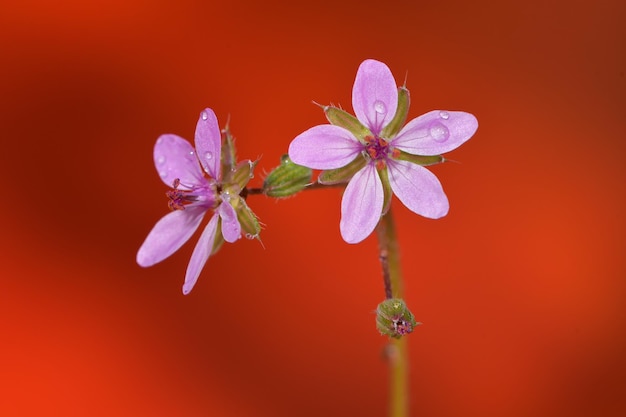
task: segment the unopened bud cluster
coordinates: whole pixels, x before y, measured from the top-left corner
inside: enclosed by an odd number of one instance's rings
[[[379,304],[376,311],[377,315],[376,321],[377,329],[383,334],[393,338],[399,338],[412,332],[415,327],[421,323],[416,322],[414,316],[407,307],[405,302],[401,299],[392,298],[386,300]]]

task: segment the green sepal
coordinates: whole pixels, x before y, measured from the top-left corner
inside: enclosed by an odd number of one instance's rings
[[[337,107],[333,106],[325,106],[324,109],[325,114],[329,122],[333,125],[341,127],[349,131],[359,140],[363,143],[365,143],[365,137],[372,135],[371,131],[360,122],[356,117]]]
[[[376,326],[380,333],[393,338],[399,338],[412,332],[416,326],[420,325],[421,323],[416,322],[415,318],[402,299],[392,298],[384,301],[378,305],[376,312]]]
[[[293,163],[287,154],[281,156],[281,164],[269,173],[269,175],[265,178],[263,186],[264,193],[268,196],[278,198],[288,197],[302,191],[305,187],[311,183],[312,169]]]
[[[246,202],[243,198],[238,198],[235,209],[237,214],[237,217],[246,238],[257,238],[261,230],[261,227],[257,217],[254,213],[249,207]]]
[[[391,188],[388,176],[388,170],[386,165],[382,168],[377,170],[379,174],[382,183],[384,200],[383,198],[383,205],[382,212],[381,216],[386,214],[389,209],[393,192]]]
[[[424,166],[429,166],[434,165],[445,162],[445,158],[441,155],[428,156],[416,155],[411,154],[400,150],[396,148],[393,152],[394,152],[394,159],[406,161],[419,165]]]
[[[402,86],[398,88],[398,103],[396,112],[392,120],[385,126],[381,132],[381,137],[388,139],[394,138],[405,124],[409,109],[410,103],[410,96],[409,91],[406,87]]]
[[[217,229],[215,235],[211,252],[211,256],[212,255],[219,251],[225,241],[221,232],[221,227],[222,221],[219,217],[218,222]]]
[[[229,128],[228,123],[227,123],[226,127],[221,131],[222,139],[221,163],[222,171],[222,179],[227,179],[236,165],[236,150],[234,137],[232,135]]]
[[[321,173],[318,178],[318,183],[326,185],[330,185],[348,182],[354,175],[357,172],[365,166],[367,162],[365,158],[360,155],[347,165],[338,169],[326,170]]]
[[[253,172],[254,168],[259,161],[255,161],[245,160],[238,163],[236,167],[229,175],[230,177],[227,181],[232,184],[236,185],[238,188],[238,192],[244,189],[250,180],[254,177]]]

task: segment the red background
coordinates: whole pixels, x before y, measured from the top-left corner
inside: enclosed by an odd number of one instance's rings
[[[199,111],[212,106],[223,125],[229,115],[241,158],[261,157],[255,184],[275,165],[293,137],[325,119],[312,101],[350,105],[352,83],[360,61],[372,57],[387,62],[400,83],[407,72],[412,98],[411,117],[439,108],[473,112],[481,124],[475,137],[447,156],[459,162],[434,167],[451,201],[450,215],[440,221],[423,220],[394,201],[406,283],[406,299],[422,326],[410,336],[412,416],[621,416],[626,414],[625,205],[626,15],[623,1],[541,1],[348,2],[105,1],[5,2],[0,7],[0,84],[1,168],[5,200],[1,207],[0,354],[0,415],[172,416],[385,416],[388,371],[381,353],[386,340],[375,332],[373,310],[384,297],[374,237],[350,247],[338,235],[340,191],[323,189],[280,202],[256,196],[249,203],[267,226],[262,234],[265,248],[251,240],[225,246],[207,265],[191,296],[180,292],[193,242],[157,266],[143,270],[135,264],[135,253],[155,221],[167,212],[165,189],[152,165],[152,146],[160,133],[176,133],[191,140]]]

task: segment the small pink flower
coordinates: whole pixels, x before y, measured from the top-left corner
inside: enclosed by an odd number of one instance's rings
[[[358,243],[371,234],[386,209],[386,194],[390,188],[403,204],[412,211],[425,217],[436,219],[446,215],[449,208],[448,200],[437,177],[419,163],[417,156],[435,156],[453,150],[469,139],[478,127],[477,119],[471,114],[458,111],[431,111],[408,122],[404,127],[396,129],[390,122],[396,122],[396,110],[400,112],[398,88],[390,70],[384,63],[370,59],[363,62],[358,69],[352,93],[352,101],[356,119],[345,123],[342,128],[339,123],[314,126],[294,139],[289,148],[289,156],[296,163],[313,169],[332,170],[344,167],[359,158],[364,158],[364,166],[354,174],[347,186],[342,200],[340,229],[343,239],[349,243]],[[408,112],[408,100],[402,110]],[[408,91],[403,89],[408,99]]]
[[[174,134],[164,134],[157,139],[154,149],[154,162],[160,177],[165,184],[174,188],[166,193],[169,198],[168,205],[173,211],[161,218],[152,229],[137,253],[137,263],[143,267],[151,266],[167,258],[181,247],[197,229],[208,210],[215,211],[195,247],[187,268],[183,290],[183,294],[188,294],[194,286],[203,267],[213,250],[219,225],[225,241],[232,243],[241,237],[241,227],[235,210],[231,204],[231,194],[223,189],[221,182],[221,135],[216,115],[210,108],[202,111],[196,127],[195,138],[196,149],[186,140]],[[204,176],[205,171],[210,178]]]

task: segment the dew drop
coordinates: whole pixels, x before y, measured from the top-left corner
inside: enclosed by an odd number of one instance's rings
[[[386,112],[386,108],[385,104],[381,101],[380,100],[376,100],[374,103],[374,109],[377,113],[381,114],[385,114]]]
[[[168,176],[166,171],[159,171],[159,176],[163,179],[164,179]]]
[[[449,131],[447,127],[440,123],[434,123],[434,124],[430,126],[429,132],[434,141],[439,142],[445,142],[449,137]]]
[[[225,202],[230,202],[232,197],[229,190],[225,190],[220,193],[221,200]]]
[[[208,118],[208,113],[206,111],[202,111],[201,114],[201,119],[203,120],[207,120]]]
[[[164,164],[166,160],[165,156],[162,155],[157,158],[157,164],[162,165]]]
[[[205,152],[204,156],[206,160],[211,160],[213,158],[213,154],[210,152]]]
[[[441,111],[439,114],[439,115],[442,119],[447,120],[449,117],[449,113],[446,111]]]

